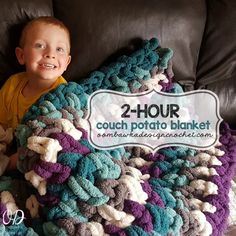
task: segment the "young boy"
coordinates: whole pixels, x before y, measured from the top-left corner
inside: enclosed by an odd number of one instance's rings
[[[71,60],[70,51],[70,36],[69,31],[63,23],[53,17],[39,17],[29,22],[24,28],[22,32],[19,44],[15,51],[18,61],[21,65],[25,65],[26,71],[24,72],[13,75],[9,78],[0,90],[0,124],[5,128],[16,128],[31,105],[43,94],[57,87],[59,84],[66,83],[66,81],[62,76]],[[16,153],[10,160],[10,169],[15,166],[17,157]]]

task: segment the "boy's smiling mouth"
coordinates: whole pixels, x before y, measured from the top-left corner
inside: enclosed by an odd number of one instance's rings
[[[53,64],[49,63],[42,63],[38,65],[43,69],[54,69],[58,67]]]

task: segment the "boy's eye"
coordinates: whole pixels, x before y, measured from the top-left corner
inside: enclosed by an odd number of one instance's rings
[[[44,49],[46,47],[44,45],[40,43],[36,43],[35,46],[35,48]]]
[[[57,51],[61,53],[64,53],[65,52],[64,48],[61,47],[57,47]]]

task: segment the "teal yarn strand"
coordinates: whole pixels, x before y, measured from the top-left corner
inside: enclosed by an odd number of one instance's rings
[[[95,171],[96,173],[97,168],[94,163],[91,159],[88,158],[84,159],[86,158],[82,159],[81,160],[77,166],[77,169],[79,173],[82,178],[86,178],[88,180],[92,183],[94,184],[96,176]],[[84,171],[81,171],[82,170]]]
[[[132,80],[134,81],[131,81],[132,87],[136,88],[134,89],[138,89],[143,85],[141,83],[136,80]]]
[[[125,229],[126,234],[130,236],[146,236],[150,235],[141,228],[135,225],[131,225],[133,226],[130,226],[126,228]]]
[[[80,212],[79,208],[77,206],[77,202],[74,200],[70,200],[68,201],[62,201],[59,203],[59,207],[65,212],[67,213],[66,217],[69,218],[74,217],[72,218],[79,219],[80,222],[87,222],[87,218],[83,216]]]
[[[27,125],[21,124],[16,128],[16,131],[17,141],[19,145],[24,147],[27,146],[27,140],[30,135],[31,137],[32,131]]]
[[[77,181],[74,176],[71,176],[68,181],[68,185],[73,193],[75,194],[75,196],[81,200],[86,201],[90,198],[90,196],[77,182]]]
[[[1,182],[0,187],[0,192],[5,191],[12,191],[15,187],[13,184],[12,180],[13,180],[11,177],[7,176],[1,176],[0,179],[0,184]]]
[[[111,159],[112,158],[119,160],[122,160],[122,158],[126,158],[129,159],[131,155],[129,152],[128,153],[124,147],[119,147],[121,148],[118,148],[110,150],[102,150],[99,152],[105,153],[108,157],[109,155]]]
[[[68,185],[71,189],[73,193],[77,196],[78,200],[82,200],[87,202],[91,204],[91,205],[95,205],[98,206],[106,203],[109,199],[109,197],[105,195],[95,186],[89,181],[79,176],[75,177],[72,176],[69,178]]]
[[[83,216],[80,212],[78,207],[77,206],[77,202],[74,200],[70,199],[66,201],[61,201],[58,206],[53,207],[50,209],[49,210],[47,216],[49,221],[50,220],[54,220],[58,219],[67,218],[73,217],[79,220],[81,221],[79,222],[87,222],[87,218]]]
[[[185,147],[177,147],[173,148],[161,149],[159,152],[164,155],[165,155],[166,159],[166,160],[173,159],[181,158],[187,156],[195,156],[197,152],[198,151]]]
[[[77,153],[60,153],[58,156],[58,162],[64,165],[69,166],[73,171],[77,166],[77,162],[78,162],[83,158],[85,157],[81,154]]]
[[[69,187],[68,185],[54,184],[52,184],[47,186],[47,191],[52,194],[54,194],[58,196],[59,196],[62,201],[66,201],[70,199],[77,199],[77,197],[72,191]]]
[[[157,179],[153,179],[153,178],[149,181],[151,185],[153,190],[160,196],[162,200],[165,204],[165,206],[172,207],[170,208],[175,208],[176,206],[176,200],[173,196],[169,191],[171,191],[166,187],[162,187]]]
[[[47,222],[43,224],[43,231],[45,235],[46,236],[67,236],[67,235],[66,231],[62,229],[57,226],[52,222]]]
[[[159,68],[163,70],[168,68],[168,63],[173,56],[173,51],[171,49],[167,48],[158,48],[157,51],[160,56],[160,59],[158,64]]]
[[[145,206],[149,211],[153,218],[153,222],[154,230],[155,231],[158,233],[163,236],[167,235],[169,229],[170,223],[170,218],[167,213],[165,209],[161,208],[158,206],[148,203]]]
[[[116,179],[120,177],[121,171],[120,167],[112,161],[112,159],[103,152],[99,152],[95,153],[92,153],[88,154],[86,158],[92,160],[93,164],[95,165],[97,169],[96,174],[96,178],[100,179],[98,180],[107,179]]]
[[[1,228],[0,226],[0,235],[7,236],[5,235],[14,236],[38,236],[38,234],[31,228],[30,227],[28,228],[22,223],[17,225],[16,224],[14,225],[15,224],[8,226],[7,225],[7,229],[3,224]]]
[[[166,211],[170,219],[170,231],[168,231],[168,233],[172,233],[173,235],[180,236],[181,226],[182,228],[183,222],[183,221],[180,215],[176,213],[174,209],[168,207],[167,206]]]
[[[167,174],[163,176],[162,179],[162,180],[167,182],[171,184],[171,187],[176,186],[183,186],[188,185],[189,182],[186,176],[182,175],[180,176],[177,174]]]

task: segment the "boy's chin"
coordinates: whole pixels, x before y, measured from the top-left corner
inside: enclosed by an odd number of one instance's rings
[[[38,79],[43,81],[46,80],[44,81],[49,80],[47,81],[51,80],[49,81],[55,81],[59,76],[60,78],[60,74],[52,73],[42,73],[44,74],[39,74],[37,77]]]
[[[62,76],[61,75],[60,71],[26,71],[27,75],[28,74],[27,76],[30,80],[35,81],[55,81],[58,77]]]

